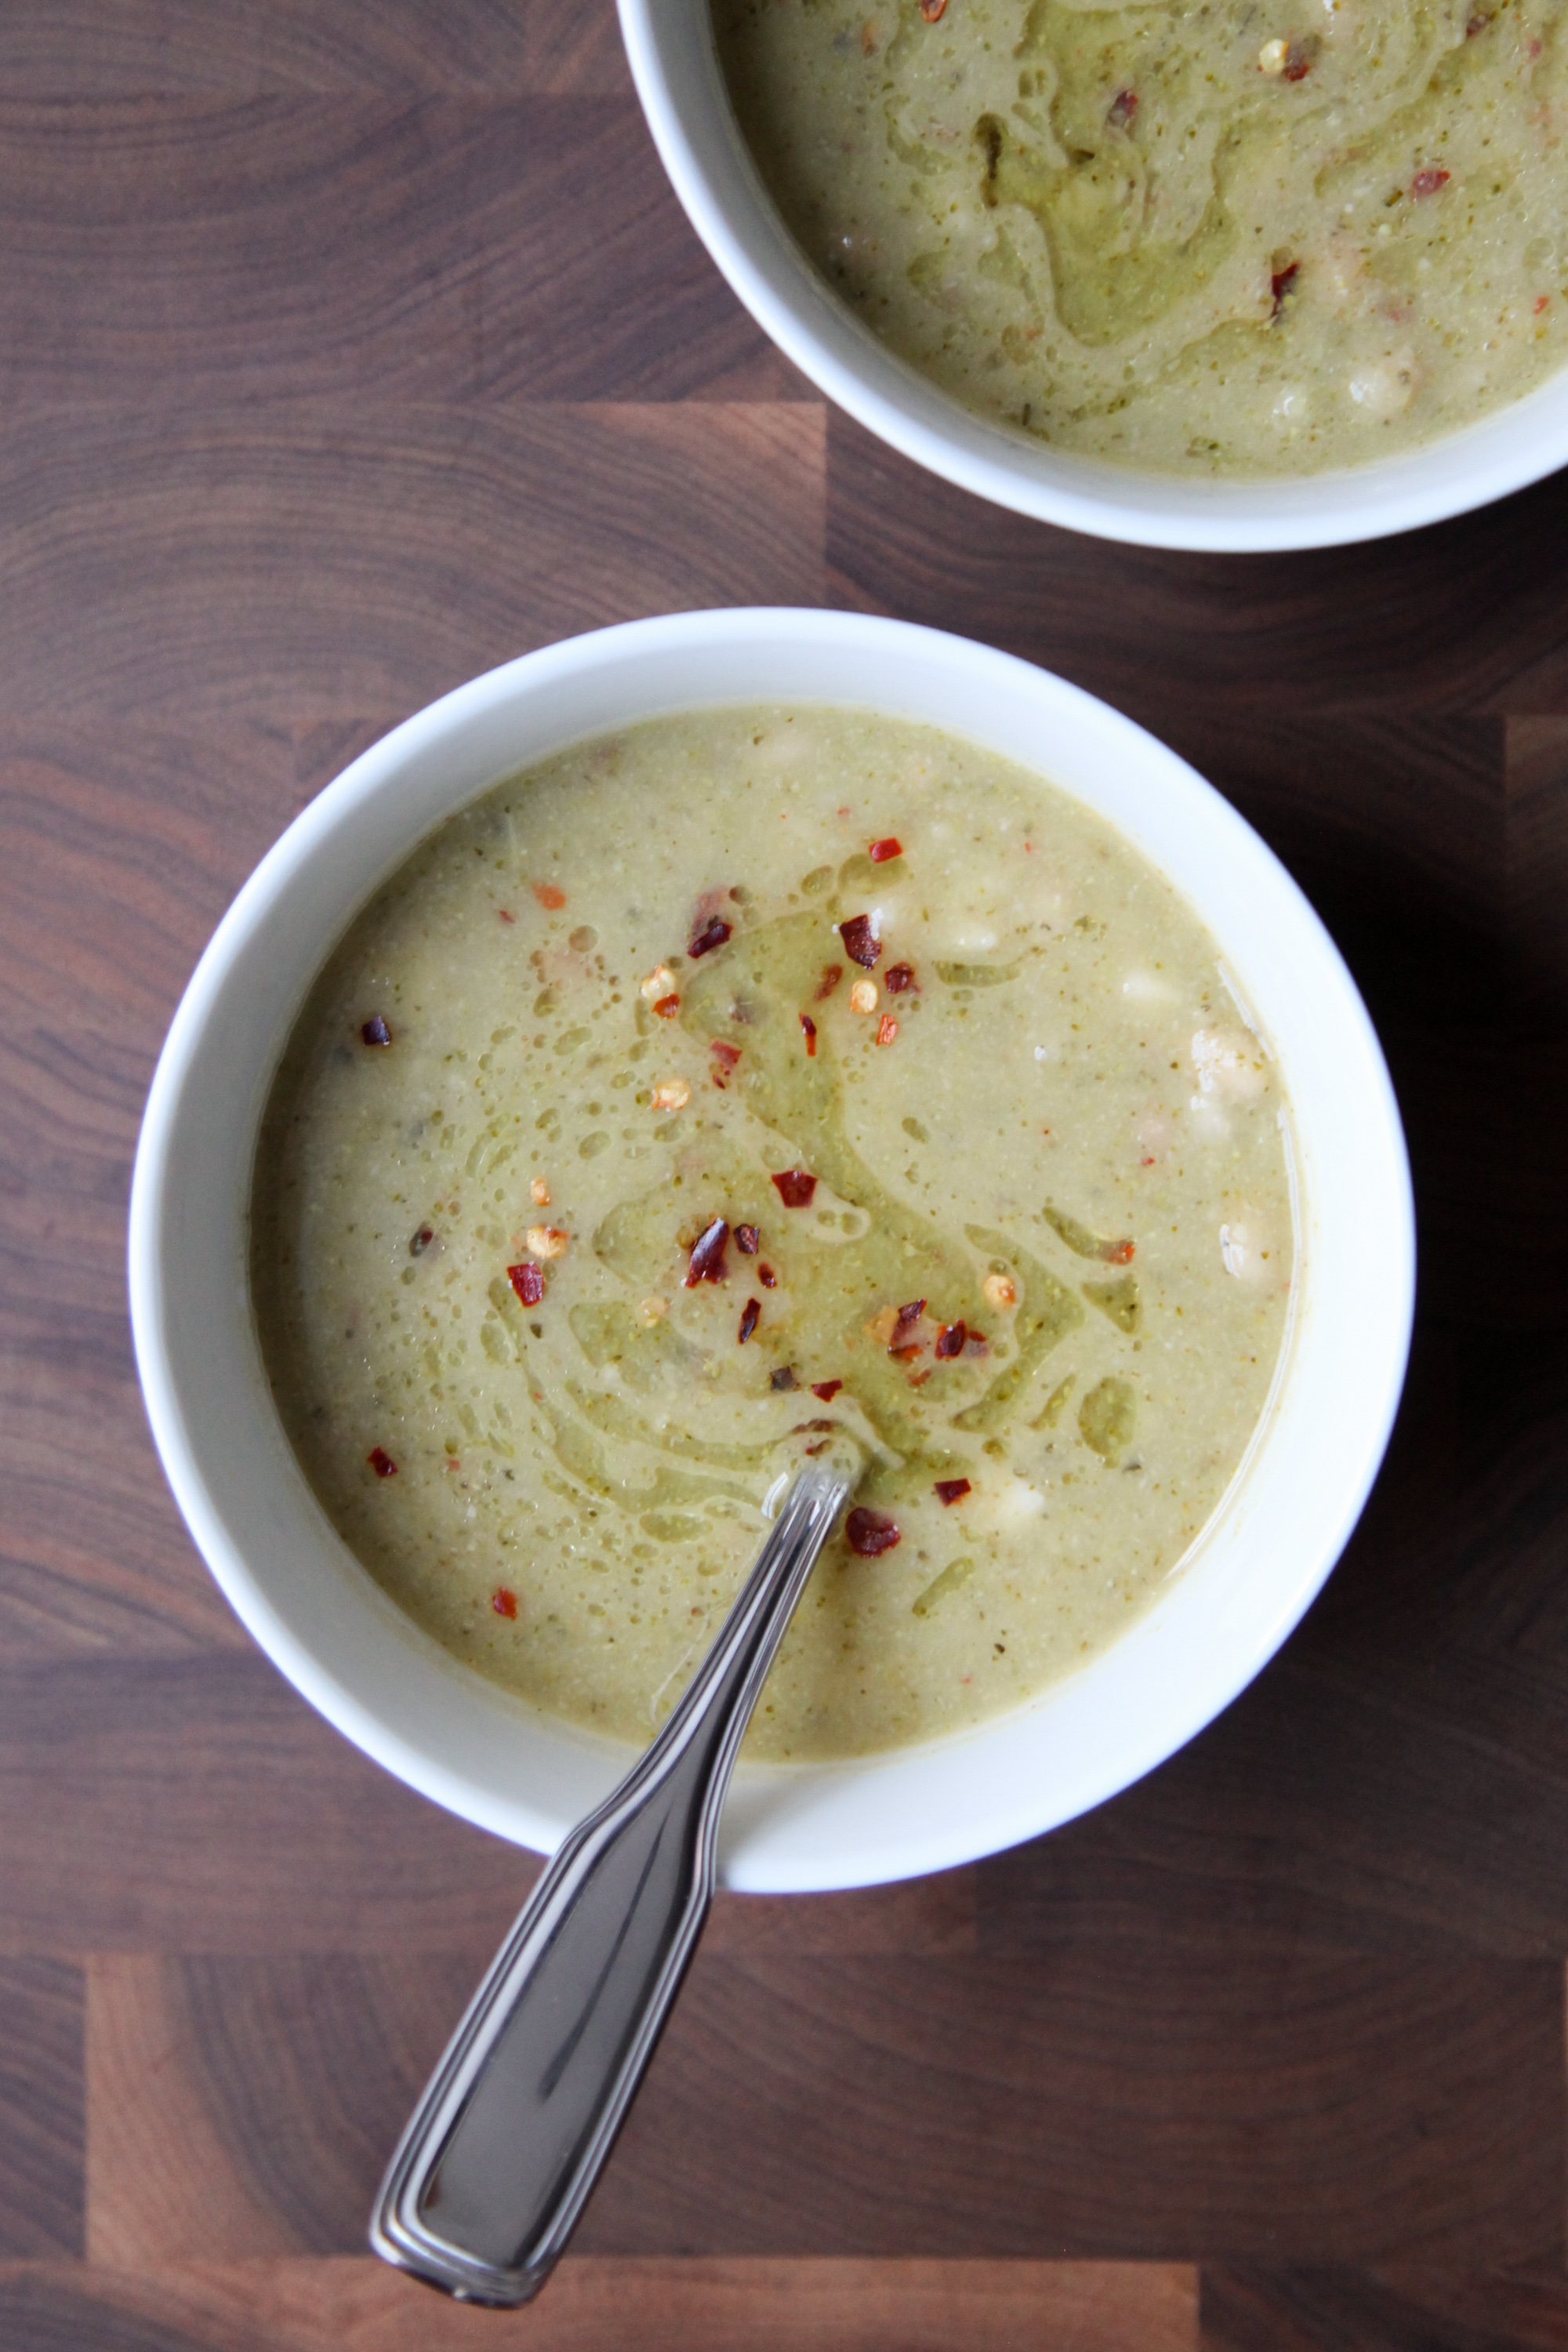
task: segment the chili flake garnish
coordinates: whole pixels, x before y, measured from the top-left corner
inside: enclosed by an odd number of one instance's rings
[[[738,1344],[743,1344],[751,1338],[756,1328],[761,1315],[761,1301],[755,1298],[748,1299],[741,1318],[738,1334]]]
[[[361,1034],[363,1042],[368,1046],[388,1046],[392,1042],[392,1033],[384,1017],[378,1013],[374,1015],[362,1025]]]
[[[715,1039],[710,1041],[710,1051],[726,1072],[732,1070],[742,1057],[742,1049],[722,1040]]]
[[[884,976],[884,985],[889,994],[900,994],[917,984],[913,968],[906,962],[900,962],[889,968]]]
[[[942,1326],[937,1335],[934,1346],[934,1354],[940,1359],[952,1359],[962,1355],[967,1338],[967,1327],[962,1319],[952,1324]]]
[[[811,1384],[812,1392],[823,1402],[830,1402],[844,1386],[842,1380],[833,1379]]]
[[[816,1051],[816,1025],[808,1014],[803,1012],[799,1015],[800,1024],[805,1036],[806,1055],[814,1058]]]
[[[1138,95],[1130,89],[1122,89],[1117,92],[1108,110],[1107,121],[1111,126],[1121,129],[1131,130],[1138,110],[1139,101]]]
[[[516,1594],[507,1587],[500,1587],[492,1594],[491,1606],[494,1612],[509,1620],[515,1620],[518,1612],[518,1602]]]
[[[678,993],[670,993],[654,1002],[652,1007],[654,1013],[662,1019],[672,1019],[679,1013],[680,1000]]]
[[[972,1491],[971,1482],[965,1478],[936,1481],[934,1485],[934,1492],[944,1506],[950,1507],[960,1501]]]
[[[770,1377],[770,1387],[777,1391],[793,1391],[798,1385],[793,1368],[786,1365],[774,1370]]]
[[[763,1288],[771,1290],[776,1287],[777,1278],[773,1269],[764,1262],[759,1265],[758,1277]]]
[[[1305,78],[1310,70],[1311,60],[1310,56],[1295,43],[1290,43],[1281,77],[1288,82],[1296,82]]]
[[[379,1445],[372,1449],[366,1458],[379,1478],[384,1478],[396,1474],[397,1465]]]
[[[846,1537],[851,1549],[862,1557],[875,1557],[897,1546],[900,1539],[900,1531],[893,1520],[864,1507],[858,1507],[849,1512],[845,1524]]]
[[[1413,199],[1420,200],[1436,194],[1449,182],[1451,175],[1447,170],[1437,167],[1427,167],[1417,172],[1412,180],[1409,192]]]
[[[725,1254],[730,1230],[727,1221],[715,1218],[705,1230],[690,1251],[689,1266],[684,1286],[694,1287],[703,1282],[721,1282],[727,1278]]]
[[[817,1182],[816,1177],[804,1171],[793,1170],[773,1174],[771,1181],[778,1191],[784,1205],[789,1209],[810,1205]]]
[[[557,886],[552,883],[536,881],[531,886],[533,895],[542,908],[552,911],[558,910],[566,905],[566,893]]]
[[[899,1022],[889,1014],[883,1014],[879,1022],[875,1043],[879,1046],[890,1045],[896,1039],[899,1033]]]
[[[1107,1245],[1100,1253],[1102,1260],[1107,1263],[1124,1265],[1130,1263],[1135,1255],[1135,1243],[1129,1239],[1113,1244]]]
[[[926,1301],[922,1297],[898,1308],[896,1319],[889,1342],[889,1353],[897,1353],[908,1346],[913,1332],[923,1314]]]
[[[1285,268],[1271,274],[1270,284],[1272,301],[1272,317],[1279,318],[1286,297],[1300,274],[1300,264],[1292,260]]]
[[[700,958],[726,943],[731,936],[731,926],[719,916],[713,916],[689,942],[688,952],[693,959]]]
[[[738,1249],[745,1255],[756,1256],[760,1243],[759,1228],[751,1224],[739,1224],[734,1229],[734,1236]]]
[[[821,981],[816,992],[816,1001],[822,1002],[831,996],[842,977],[844,968],[841,964],[834,963],[824,966]]]
[[[428,1248],[435,1237],[433,1230],[428,1224],[422,1224],[412,1236],[409,1243],[409,1255],[416,1259]]]
[[[865,969],[870,969],[878,962],[882,951],[882,941],[876,936],[869,915],[862,914],[846,919],[838,927],[841,940],[846,951],[854,961]]]
[[[933,24],[939,21],[944,13],[948,0],[921,0],[921,12],[925,22]]]
[[[545,1289],[545,1279],[542,1267],[533,1262],[525,1262],[507,1267],[508,1277],[521,1303],[528,1307],[542,1304]]]
[[[563,1255],[571,1237],[567,1230],[543,1225],[535,1225],[528,1228],[525,1236],[526,1245],[532,1257],[550,1260]]]
[[[868,853],[871,862],[875,864],[890,861],[902,856],[901,845],[896,836],[889,836],[870,844]]]

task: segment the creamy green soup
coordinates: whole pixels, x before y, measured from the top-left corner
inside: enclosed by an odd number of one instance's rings
[[[811,258],[888,345],[973,408],[1064,448],[1155,470],[1256,478],[1358,464],[1432,439],[1512,400],[1562,366],[1568,352],[1568,57],[1562,0],[1154,0],[1132,6],[1059,0],[713,0],[720,54],[742,130],[784,219]]]
[[[769,1500],[803,1461],[831,1446],[858,1467],[854,1506],[823,1556],[763,1697],[752,1750],[773,1758],[842,1757],[931,1736],[1016,1705],[1114,1640],[1175,1571],[1237,1474],[1267,1406],[1289,1319],[1294,1254],[1287,1113],[1277,1074],[1192,908],[1122,836],[1041,779],[930,729],[812,707],[703,711],[578,746],[485,796],[435,834],[356,919],[316,983],[285,1054],[264,1119],[252,1194],[252,1295],[281,1417],[326,1513],[385,1591],[453,1654],[550,1712],[641,1742],[679,1696],[757,1549]]]

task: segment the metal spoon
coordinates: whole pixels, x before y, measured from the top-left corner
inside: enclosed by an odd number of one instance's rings
[[[460,2299],[500,2307],[520,2305],[537,2294],[565,2245],[628,2108],[696,1946],[712,1898],[718,1822],[737,1750],[777,1648],[851,1481],[848,1475],[824,1464],[801,1473],[702,1665],[652,1746],[611,1796],[568,1835],[532,1893],[447,2047],[391,2162],[371,2221],[370,2243],[381,2256]]]

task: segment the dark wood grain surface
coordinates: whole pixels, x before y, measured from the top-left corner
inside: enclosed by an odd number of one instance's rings
[[[489,2343],[558,2352],[1562,2352],[1568,2347],[1563,2002],[1568,1912],[1568,478],[1458,523],[1372,548],[1245,561],[1123,551],[1017,520],[923,477],[824,406],[731,300],[664,186],[603,0],[14,0],[0,11],[0,2352],[403,2352]],[[363,2216],[393,2131],[534,1865],[402,1790],[320,1724],[240,1634],[181,1530],[145,1433],[123,1311],[123,1216],[139,1113],[164,1026],[209,929],[258,855],[345,759],[414,708],[492,662],[587,625],[672,607],[764,601],[842,604],[956,627],[1062,671],[1154,728],[1215,780],[1285,857],[1341,941],[1383,1032],[1409,1129],[1419,1201],[1423,1291],[1411,1382],[1387,1467],[1342,1569],[1284,1654],[1205,1736],[1133,1791],[1051,1839],[943,1880],[839,1898],[724,1904],[573,2256],[535,2311],[508,2318],[448,2309],[362,2255]]]

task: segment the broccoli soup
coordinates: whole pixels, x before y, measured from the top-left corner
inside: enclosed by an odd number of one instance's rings
[[[777,205],[806,254],[892,349],[973,409],[1068,449],[1153,470],[1255,478],[1357,464],[1431,440],[1522,394],[1568,358],[1568,247],[1564,243],[1568,48],[1559,0],[1224,0],[1122,5],[1068,0],[714,0],[718,45],[740,125]]]
[[[370,1574],[448,1652],[545,1710],[643,1741],[677,1698],[753,1557],[778,1483],[826,1447],[852,1455],[859,1482],[792,1626],[752,1724],[753,1754],[839,1758],[936,1735],[1018,1704],[1116,1638],[1175,1570],[1237,1472],[1266,1408],[1288,1327],[1295,1254],[1286,1109],[1279,1075],[1228,987],[1216,944],[1172,886],[1106,822],[1036,776],[931,729],[805,706],[700,712],[574,747],[480,799],[433,835],[356,919],[317,982],[288,1045],[262,1124],[252,1202],[252,1296],[279,1411],[323,1507]]]

